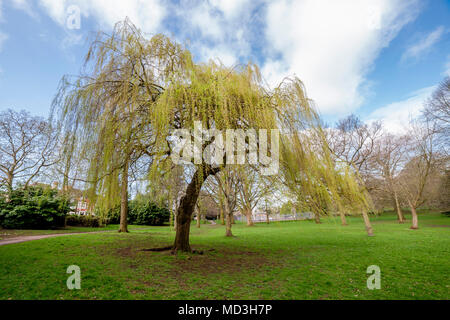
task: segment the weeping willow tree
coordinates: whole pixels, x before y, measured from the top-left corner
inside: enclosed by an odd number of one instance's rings
[[[80,75],[74,79],[64,78],[55,102],[55,108],[59,113],[61,126],[77,135],[76,141],[91,155],[89,168],[87,172],[90,189],[90,199],[95,199],[97,206],[109,208],[121,201],[121,231],[125,231],[128,193],[128,170],[135,160],[144,155],[151,157],[151,166],[148,173],[149,182],[156,181],[155,176],[162,172],[170,172],[174,150],[172,136],[173,130],[182,129],[193,130],[196,123],[209,130],[214,129],[223,132],[228,129],[265,129],[298,130],[318,127],[317,116],[307,99],[301,81],[296,78],[285,80],[274,90],[268,89],[262,79],[258,67],[252,64],[229,68],[217,62],[195,63],[187,49],[162,35],[156,35],[147,40],[129,20],[117,24],[110,36],[100,32],[87,53],[85,66]],[[203,162],[191,164],[193,171],[176,211],[176,234],[172,250],[190,252],[189,234],[192,217],[202,185],[209,176],[214,175],[233,164],[227,162],[227,152],[224,152],[222,164],[213,165]],[[322,161],[318,158],[310,158],[310,145],[298,146],[303,151],[296,156],[299,161]],[[201,146],[202,150],[212,143],[210,139]]]
[[[89,162],[86,174],[89,187],[88,198],[105,212],[115,206],[121,205],[120,232],[127,232],[128,194],[129,174],[130,166],[144,155],[152,157],[151,150],[154,143],[150,112],[172,76],[184,67],[185,62],[190,60],[188,53],[178,45],[161,35],[156,36],[149,40],[145,39],[130,21],[126,20],[116,25],[111,36],[100,32],[92,43],[86,56],[84,66],[78,77],[63,77],[59,90],[53,104],[53,113],[57,113],[62,131],[66,136],[77,136],[70,142],[79,144],[77,148],[71,147],[66,149],[67,164],[75,149],[89,157]]]
[[[342,224],[346,226],[345,210],[348,209],[361,212],[365,223],[368,235],[372,237],[373,231],[366,211],[371,207],[368,197],[364,192],[360,178],[357,173],[344,163],[336,163],[332,157],[320,126],[292,134],[283,136],[282,151],[282,173],[281,178],[284,184],[296,198],[298,206],[302,209],[312,211],[315,216],[316,222],[320,223],[320,216],[329,214],[329,210],[338,210]]]

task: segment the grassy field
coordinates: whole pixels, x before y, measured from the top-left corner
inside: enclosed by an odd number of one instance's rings
[[[106,233],[102,234],[87,234],[45,239],[22,243],[0,246],[0,299],[450,299],[450,218],[437,214],[426,213],[419,216],[420,230],[409,230],[410,223],[398,225],[393,214],[372,218],[375,233],[375,237],[367,237],[362,221],[358,218],[350,218],[348,227],[340,227],[338,219],[327,219],[320,226],[311,221],[291,222],[274,222],[270,224],[259,224],[251,228],[238,224],[233,226],[234,238],[224,238],[224,227],[220,225],[204,225],[199,229],[193,226],[191,236],[192,248],[204,250],[204,255],[172,255],[168,252],[145,252],[140,249],[169,245],[175,233],[167,227],[132,227],[129,234]],[[81,267],[81,290],[68,290],[66,286],[66,268],[73,264]],[[368,290],[366,268],[371,265],[378,265],[381,269],[381,290]]]
[[[114,231],[119,229],[118,225],[109,225],[105,227],[94,228],[82,227],[74,227],[70,226],[63,228],[51,230],[27,230],[5,229],[0,229],[0,240],[4,240],[18,237],[29,236],[33,236],[54,234],[75,233],[93,232],[106,231]],[[132,226],[131,228],[134,230],[139,230],[149,228],[146,226]]]

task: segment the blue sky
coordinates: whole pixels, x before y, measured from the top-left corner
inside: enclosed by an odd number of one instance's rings
[[[0,0],[0,110],[8,108],[25,109],[36,115],[47,116],[60,79],[64,74],[77,74],[88,46],[88,40],[98,30],[110,31],[114,23],[128,16],[140,28],[149,35],[162,32],[188,45],[198,61],[218,58],[227,65],[251,60],[259,65],[269,85],[275,85],[286,76],[295,74],[304,81],[308,94],[312,98],[326,121],[332,122],[353,112],[368,121],[382,119],[388,129],[397,130],[411,116],[418,115],[423,102],[437,83],[450,73],[450,0],[304,0],[290,1],[212,0],[208,1],[106,0]],[[72,18],[80,12],[79,29]]]

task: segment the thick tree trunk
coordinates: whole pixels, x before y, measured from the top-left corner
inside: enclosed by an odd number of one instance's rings
[[[394,192],[394,202],[395,208],[398,218],[398,222],[401,224],[405,223],[405,218],[402,211],[398,200],[398,196],[396,192]]]
[[[121,201],[120,222],[120,227],[118,231],[119,232],[128,232],[128,224],[127,220],[128,214],[128,174],[129,164],[127,160],[124,166],[122,174],[121,189]]]
[[[232,216],[233,214],[229,212],[227,212],[226,215],[226,237],[231,237],[233,236],[232,231]]]
[[[252,217],[252,211],[251,209],[247,209],[246,211],[247,225],[248,226],[253,226],[254,224]]]
[[[416,209],[413,205],[410,204],[412,219],[412,224],[410,229],[418,229],[418,218],[417,214]]]
[[[190,226],[192,216],[202,185],[209,175],[216,174],[221,169],[213,169],[209,167],[207,168],[203,167],[198,169],[195,173],[191,181],[188,185],[186,190],[186,194],[181,198],[179,207],[177,208],[176,219],[177,226],[175,239],[173,247],[173,251],[191,252],[190,243],[189,244]]]
[[[232,217],[233,213],[231,212],[227,197],[224,202],[225,210],[226,230],[226,237],[232,237],[233,235],[231,230],[232,226]]]
[[[225,225],[225,221],[224,214],[223,206],[221,204],[220,209],[220,223],[223,225]]]
[[[269,214],[266,214],[266,223],[269,224],[270,224]]]
[[[374,236],[373,231],[368,214],[366,210],[364,209],[363,208],[362,214],[364,222],[368,236]]]

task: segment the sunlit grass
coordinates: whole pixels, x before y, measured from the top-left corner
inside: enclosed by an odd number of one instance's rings
[[[129,235],[113,232],[60,237],[15,244],[0,246],[0,299],[286,299],[448,299],[450,295],[450,228],[450,219],[439,214],[422,213],[419,217],[419,230],[410,230],[409,221],[404,225],[397,224],[394,215],[385,215],[371,218],[374,227],[375,237],[367,237],[362,221],[358,218],[349,218],[349,226],[344,227],[339,224],[339,219],[323,219],[323,223],[318,225],[310,221],[261,223],[249,228],[242,224],[233,225],[234,238],[226,238],[224,225],[202,225],[200,229],[192,227],[191,239],[192,247],[204,251],[203,255],[172,255],[168,252],[144,252],[139,249],[168,245],[172,243],[174,234],[169,227],[131,227]],[[81,267],[81,290],[68,290],[66,286],[67,277],[66,270],[72,263]],[[368,290],[366,268],[371,265],[378,265],[381,269],[381,290]]]

